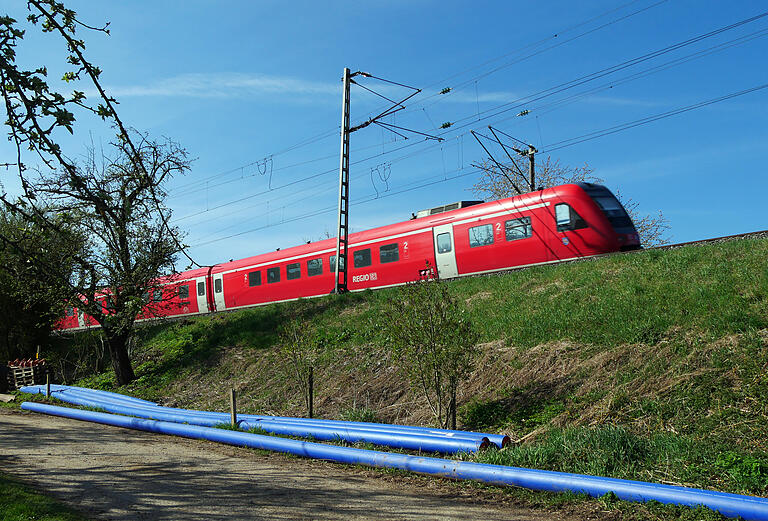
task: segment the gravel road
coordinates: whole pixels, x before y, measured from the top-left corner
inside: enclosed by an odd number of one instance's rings
[[[269,454],[207,442],[153,434],[31,413],[0,410],[0,469],[34,484],[71,504],[93,519],[136,520],[328,519],[455,520],[553,520],[552,513],[528,509],[451,485],[446,482],[295,458],[278,454]]]

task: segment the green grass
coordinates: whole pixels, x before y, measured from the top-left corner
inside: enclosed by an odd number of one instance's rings
[[[470,379],[471,392],[464,396],[459,419],[468,428],[528,437],[522,445],[480,456],[499,463],[654,481],[666,481],[735,492],[767,495],[768,410],[768,240],[743,240],[660,251],[655,250],[453,281],[448,284],[452,294],[464,302],[485,346],[483,361]],[[277,326],[298,315],[311,321],[326,341],[325,364],[316,368],[316,409],[323,416],[365,421],[398,419],[387,405],[397,400],[416,400],[414,408],[427,408],[414,394],[403,396],[404,381],[390,361],[384,305],[397,288],[274,305],[142,328],[134,356],[137,381],[120,391],[154,400],[178,396],[197,384],[197,395],[179,397],[179,406],[227,409],[227,388],[236,386],[244,412],[302,415],[301,397],[284,376],[284,362],[276,356]],[[78,382],[84,386],[115,390],[113,374],[105,371]]]
[[[3,521],[85,521],[85,517],[54,499],[37,491],[32,487],[15,478],[0,473],[0,511]]]
[[[346,421],[357,422],[380,423],[377,412],[369,407],[354,405],[351,407],[340,411],[340,419]]]
[[[494,450],[489,450],[470,456],[474,461],[498,465],[515,466],[655,482],[663,482],[756,495],[763,495],[768,489],[768,456],[761,454],[748,455],[734,451],[722,444],[698,441],[687,437],[670,434],[638,435],[623,427],[551,429],[539,442]]]

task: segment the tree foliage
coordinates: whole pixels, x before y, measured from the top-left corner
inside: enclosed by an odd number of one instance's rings
[[[53,273],[47,280],[64,292],[101,325],[109,348],[118,383],[123,385],[134,378],[127,350],[127,343],[144,294],[156,285],[158,276],[172,269],[174,256],[182,250],[178,230],[167,225],[170,213],[164,205],[163,183],[176,174],[184,173],[190,167],[186,152],[172,141],[155,141],[125,125],[115,110],[116,100],[108,95],[100,82],[101,70],[86,59],[84,42],[77,31],[110,34],[106,26],[98,28],[82,22],[75,13],[56,0],[28,0],[26,26],[8,15],[0,16],[0,77],[9,141],[15,146],[17,171],[23,191],[23,201],[19,203],[2,193],[0,199],[7,209],[23,219],[35,222],[63,241],[67,239],[67,230],[60,225],[62,219],[87,239],[83,251],[73,256],[75,270],[70,274]],[[84,161],[76,161],[61,147],[62,137],[75,132],[76,113],[95,116],[111,126],[116,135],[106,155],[89,150]],[[55,35],[66,47],[63,63],[39,63],[27,68],[17,62],[17,48],[22,44],[26,31],[32,28]],[[83,86],[65,95],[48,80],[49,65],[64,66],[61,86]],[[43,258],[34,254],[28,259],[40,271],[47,269]],[[106,310],[98,300],[109,294]],[[87,100],[87,90],[95,91],[94,101]],[[0,237],[4,244],[13,246],[13,241]],[[36,167],[30,167],[26,161],[36,161]]]
[[[60,241],[60,235],[51,233],[49,229],[11,213],[0,211],[0,234],[10,242],[0,244],[0,313],[4,318],[0,323],[0,363],[7,359],[33,356],[36,345],[45,345],[49,334],[55,322],[64,312],[68,295],[59,285],[50,285],[46,278],[58,270],[58,277],[67,277],[72,271],[72,254],[80,249],[82,238],[65,224],[60,224],[70,232],[70,241]],[[34,256],[49,268],[44,272],[39,271],[38,264],[29,261]]]
[[[387,332],[394,356],[409,379],[413,388],[423,394],[438,424],[443,428],[456,427],[457,393],[459,383],[471,372],[479,349],[475,346],[478,336],[465,311],[449,292],[446,284],[436,279],[418,281],[402,286],[388,304],[387,309],[388,327]]]
[[[519,160],[515,160],[515,164],[504,171],[500,170],[496,164],[486,163],[482,165],[482,173],[473,187],[473,192],[480,197],[491,199],[497,199],[514,196],[520,193],[515,187],[527,186],[525,180],[520,178],[518,172],[527,172],[528,165]],[[585,182],[603,184],[604,180],[594,175],[594,170],[586,164],[576,167],[566,166],[548,156],[544,161],[536,165],[535,175],[537,188],[544,188],[571,183]],[[629,198],[623,197],[621,193],[617,191],[616,195],[630,216],[640,236],[641,243],[646,246],[657,246],[669,243],[668,232],[670,228],[669,222],[660,211],[656,214],[641,214],[638,210],[638,203]]]

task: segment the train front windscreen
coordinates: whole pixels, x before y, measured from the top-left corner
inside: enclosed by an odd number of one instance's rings
[[[639,236],[635,227],[630,217],[624,208],[615,196],[606,188],[602,186],[584,183],[582,187],[604,213],[616,232],[622,245],[621,250],[628,250],[640,248]]]

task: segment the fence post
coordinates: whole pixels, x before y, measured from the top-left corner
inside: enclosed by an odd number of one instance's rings
[[[50,374],[48,370],[46,368],[46,397],[50,399],[51,394],[50,387]]]
[[[230,389],[231,420],[231,424],[233,427],[237,427],[237,422],[236,399],[236,392],[234,388]]]

